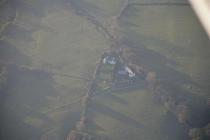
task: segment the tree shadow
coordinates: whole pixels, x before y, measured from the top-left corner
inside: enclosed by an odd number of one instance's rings
[[[35,127],[30,124],[26,124],[25,119],[29,117],[41,119],[47,125],[51,124],[52,122],[47,116],[41,113],[41,111],[44,107],[48,106],[48,101],[47,97],[52,97],[57,95],[57,93],[53,86],[54,84],[53,80],[50,74],[42,71],[29,70],[25,69],[21,69],[15,66],[16,65],[12,65],[7,67],[9,72],[8,81],[6,87],[4,90],[4,95],[1,104],[2,105],[1,110],[1,114],[3,114],[2,118],[0,122],[4,124],[1,128],[5,131],[5,135],[9,132],[10,137],[14,139],[19,139],[26,140],[31,138],[38,139],[42,132],[42,128],[38,127]],[[3,135],[5,137],[9,137],[4,135]]]
[[[4,22],[9,21],[14,18],[15,14],[15,12],[16,12],[14,7],[10,4],[8,0],[2,3],[2,1],[0,1],[1,5],[0,6],[0,22],[3,23],[1,22],[6,23]]]
[[[136,64],[141,66],[147,70],[148,71],[153,71],[157,73],[158,78],[163,79],[166,81],[175,83],[178,85],[188,84],[192,84],[198,86],[198,84],[193,81],[192,78],[185,74],[173,68],[174,67],[178,65],[179,64],[175,61],[166,57],[155,51],[146,48],[144,44],[156,44],[156,46],[171,46],[172,44],[159,40],[158,41],[153,39],[153,38],[146,37],[142,35],[133,35],[129,38],[125,38],[123,41],[123,45],[124,44],[134,53],[130,55],[132,56],[127,56],[127,60],[131,61]],[[185,51],[180,52],[184,54]]]
[[[33,41],[32,35],[33,31],[27,30],[19,26],[15,25],[11,25],[7,27],[2,34],[3,35],[9,37],[7,38],[19,39],[29,41]]]
[[[96,101],[92,102],[91,103],[91,108],[90,106],[91,110],[95,113],[98,112],[105,115],[109,116],[123,123],[136,128],[145,128],[145,126],[139,122],[119,112],[115,111],[107,106],[103,104],[99,103]]]
[[[88,119],[87,124],[87,128],[88,132],[93,133],[95,136],[96,134],[96,131],[104,131],[104,129],[100,126],[97,124],[96,123],[92,118],[94,116],[89,115],[89,118],[91,119]],[[91,116],[91,117],[90,118],[90,116]],[[95,133],[95,134],[94,134],[94,133]]]
[[[76,123],[80,121],[81,112],[80,111],[76,111],[74,112],[69,112],[65,117],[61,126],[60,134],[61,138],[62,139],[66,139],[66,138],[70,132],[70,131],[75,129],[75,127]]]
[[[2,63],[3,61],[5,65],[8,62],[14,62],[18,64],[30,64],[30,61],[28,57],[23,54],[14,46],[10,43],[6,41],[2,40],[0,40],[0,59]]]
[[[46,11],[54,5],[61,3],[61,1],[53,0],[39,0],[27,2],[19,0],[13,0],[9,3],[11,3],[11,5],[19,11],[33,15],[35,15],[37,17],[42,17],[46,15],[47,14]]]
[[[41,134],[41,130],[23,122],[20,118],[14,115],[10,115],[6,114],[6,110],[5,112],[2,112],[0,124],[1,125],[0,130],[0,139],[3,140],[11,140],[9,139],[18,140],[27,140],[31,138],[35,139],[39,139],[39,137]]]
[[[197,94],[192,93],[192,92],[185,89],[184,88],[177,85],[175,85],[172,83],[165,82],[163,83],[162,84],[165,91],[166,89],[166,91],[175,102],[177,104],[183,103],[186,104],[189,110],[189,116],[188,114],[189,120],[189,122],[188,122],[191,127],[203,127],[207,124],[210,123],[210,108],[207,103],[207,99],[204,97]],[[173,110],[174,112],[176,111],[174,110]]]
[[[72,6],[76,7],[85,13],[85,12],[90,14],[91,15],[95,16],[93,17],[98,16],[104,16],[104,11],[94,4],[94,3],[86,1],[87,0],[72,0],[72,4],[73,3],[75,4]]]
[[[163,118],[160,127],[161,134],[162,133],[172,140],[175,140],[180,139],[180,140],[184,139],[188,139],[188,130],[185,126],[178,123],[177,120],[173,114],[169,113]]]
[[[38,8],[36,4],[38,2],[35,2],[35,4],[29,2],[29,3],[23,1],[17,0],[19,1],[13,1],[13,3],[12,3],[18,11],[29,14],[34,15],[36,15],[38,17],[42,17],[46,14],[44,14],[44,10],[42,6],[40,5]]]
[[[105,92],[105,93],[100,95],[101,98],[104,98],[112,101],[115,102],[126,105],[127,104],[126,100],[123,99],[115,95],[111,92]]]
[[[130,48],[130,56],[128,55],[126,59],[134,63],[143,67],[148,71],[152,71],[156,72],[157,76],[167,93],[177,104],[182,103],[186,104],[190,110],[190,125],[193,127],[202,127],[206,125],[206,124],[210,122],[209,118],[210,118],[209,108],[207,105],[207,99],[193,92],[203,92],[201,91],[194,91],[194,89],[184,87],[184,85],[190,85],[190,87],[194,87],[201,90],[202,85],[195,81],[188,75],[174,68],[179,65],[179,63],[153,50],[144,47],[150,45],[156,46],[160,46],[166,49],[170,52],[176,53],[177,56],[181,56],[192,55],[190,50],[187,50],[187,48],[180,49],[180,47],[170,43],[166,41],[135,33],[129,33],[124,37],[123,44],[127,45],[128,51]]]
[[[138,16],[138,12],[139,8],[133,5],[129,4],[126,8],[126,10],[125,8],[119,19],[121,23],[125,22],[126,19],[130,17],[132,18],[133,17],[137,17]],[[129,24],[131,26],[136,24]],[[128,23],[127,21],[126,23]]]
[[[36,108],[44,107],[43,106],[45,103],[46,105],[46,97],[49,96],[55,96],[58,94],[56,90],[54,89],[53,85],[55,84],[53,79],[49,73],[39,70],[34,70],[22,69],[13,65],[12,64],[9,68],[9,72],[10,74],[8,80],[8,85],[7,92],[8,92],[7,96],[13,96],[9,94],[13,92],[20,95],[19,100],[23,101],[22,102],[21,104],[27,104],[27,106],[31,106],[32,107],[36,110]]]

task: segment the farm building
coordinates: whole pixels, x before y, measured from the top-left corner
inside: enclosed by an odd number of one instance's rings
[[[97,86],[98,90],[105,90],[114,88],[120,88],[120,89],[136,87],[143,84],[139,84],[146,79],[143,77],[145,77],[143,72],[139,72],[136,68],[126,64],[119,54],[115,53],[116,54],[111,54],[107,53],[102,56],[102,60],[100,66],[99,71],[97,75]]]
[[[104,65],[105,64],[109,64],[114,65],[117,63],[116,57],[112,56],[106,56],[103,60]]]

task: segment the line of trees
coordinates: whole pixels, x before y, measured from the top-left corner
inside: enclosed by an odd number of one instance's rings
[[[205,126],[206,127],[200,128],[194,128],[190,129],[189,134],[189,138],[190,136],[191,140],[209,140],[210,138],[210,123]]]
[[[187,105],[187,101],[184,100],[186,99],[179,100],[164,89],[163,87],[157,79],[156,77],[156,73],[154,72],[149,72],[147,75],[146,79],[148,86],[148,88],[153,94],[164,106],[166,110],[166,111],[170,112],[176,116],[178,122],[183,125],[187,127],[189,129],[188,137],[189,135],[190,140],[209,140],[210,138],[210,123],[209,123],[205,126],[201,128],[195,128],[195,125],[191,125],[194,123],[196,117],[191,114],[193,114],[192,112],[193,110],[191,106]],[[202,116],[202,117],[198,119],[201,119],[206,116]]]
[[[164,106],[167,112],[169,112],[173,113],[176,117],[179,123],[180,122],[182,124],[189,125],[189,109],[187,105],[182,101],[179,101],[167,91],[163,88],[161,84],[157,81],[156,74],[155,72],[148,72],[146,79],[148,87],[148,88],[153,94]]]

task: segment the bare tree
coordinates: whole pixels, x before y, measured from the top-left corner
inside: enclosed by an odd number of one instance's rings
[[[204,133],[202,129],[198,128],[192,128],[194,129],[190,129],[189,134],[189,138],[190,136],[191,140],[203,140],[204,138]]]
[[[157,81],[156,78],[156,73],[154,72],[149,72],[146,77],[146,79],[149,89],[153,91],[151,92],[155,92],[154,89],[155,91]]]
[[[189,111],[188,107],[184,104],[180,104],[176,106],[176,113],[175,111],[178,121],[182,124],[187,124],[187,123],[189,119]]]
[[[209,137],[210,137],[210,122],[205,128],[205,135]]]
[[[5,84],[7,80],[8,76],[8,72],[6,66],[0,66],[0,91]]]

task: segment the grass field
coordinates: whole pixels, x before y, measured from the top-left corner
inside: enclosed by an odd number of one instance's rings
[[[79,119],[82,108],[81,103],[81,97],[85,95],[89,83],[83,79],[73,79],[68,77],[50,74],[47,71],[82,77],[89,79],[92,77],[95,67],[103,52],[109,48],[110,43],[98,29],[86,18],[75,13],[67,3],[63,1],[53,1],[49,4],[48,0],[44,1],[20,0],[22,7],[17,7],[17,17],[15,23],[0,31],[0,54],[3,54],[0,58],[5,61],[12,61],[20,65],[24,64],[44,70],[40,71],[21,70],[16,67],[11,67],[9,71],[10,73],[8,84],[4,92],[5,96],[1,104],[3,113],[1,117],[1,123],[2,128],[1,133],[2,140],[36,140],[43,136],[47,135],[52,140],[56,140],[65,139],[66,135]],[[135,47],[139,49],[137,58],[133,61],[150,71],[155,71],[158,78],[177,86],[176,88],[185,88],[189,94],[195,95],[201,98],[205,98],[209,97],[209,68],[210,52],[209,41],[207,37],[189,6],[139,6],[133,5],[128,7],[123,15],[118,22],[118,34],[124,38],[123,42],[130,47]],[[130,91],[112,92],[95,96],[92,101],[89,113],[91,120],[88,126],[88,131],[96,136],[100,140],[186,140],[186,130],[180,125],[172,114],[167,113],[163,106],[155,101],[151,93],[144,88],[136,90]],[[105,22],[115,15],[119,12],[124,0],[78,0],[77,5],[94,15],[100,22]],[[145,0],[133,0],[129,2],[149,2]],[[182,0],[173,0],[173,2],[180,1]]]

